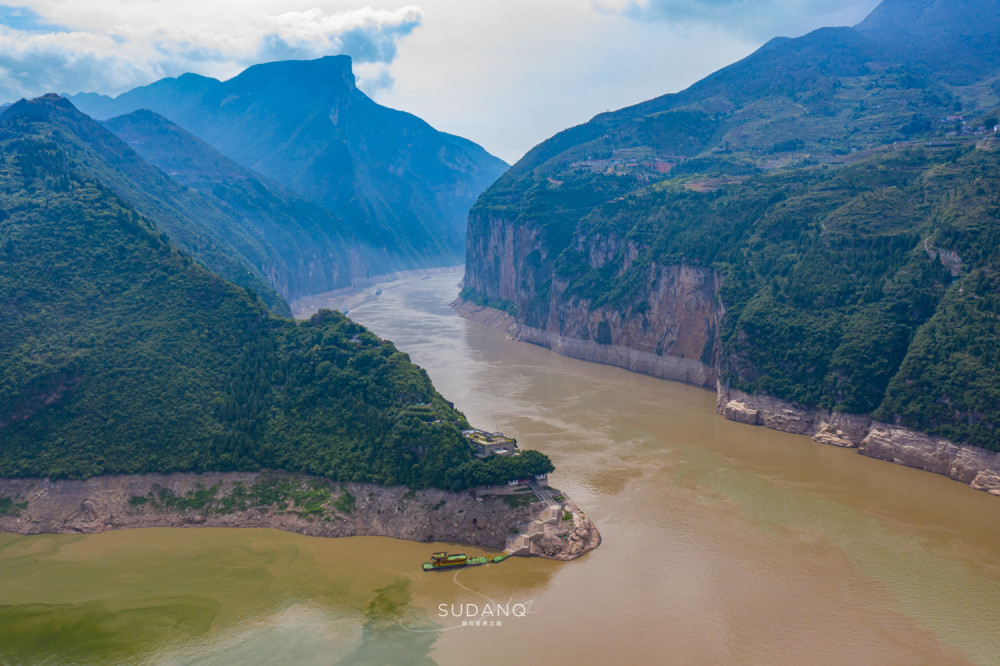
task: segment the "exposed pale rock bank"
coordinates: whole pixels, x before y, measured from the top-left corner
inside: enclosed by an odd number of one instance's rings
[[[726,391],[721,386],[718,390],[718,411],[728,419],[752,425],[762,425],[772,429],[811,436],[813,440],[826,444],[856,449],[863,455],[943,475],[1000,497],[1000,454],[973,446],[956,444],[944,438],[932,436],[908,428],[877,422],[869,417],[801,407],[769,396],[753,395],[735,390]]]
[[[0,479],[0,498],[11,497],[16,507],[0,517],[0,531],[24,534],[57,533],[96,533],[113,529],[147,527],[268,527],[320,537],[384,536],[423,542],[436,541],[464,543],[501,551],[512,529],[533,518],[531,506],[513,506],[497,495],[478,497],[471,491],[455,493],[431,489],[415,491],[400,486],[392,487],[356,483],[336,484],[312,476],[272,474],[297,492],[318,488],[328,490],[330,497],[319,506],[297,505],[293,499],[286,499],[282,504],[225,511],[225,499],[233,497],[234,487],[250,488],[262,476],[257,473],[232,473],[123,475],[96,477],[84,481],[38,479]],[[201,508],[178,508],[165,506],[154,499],[167,490],[172,498],[191,497],[195,492],[217,488],[214,499]],[[563,547],[536,553],[541,557],[564,560],[573,559],[592,548],[578,548],[580,539],[563,539]],[[350,496],[350,502],[337,501]]]

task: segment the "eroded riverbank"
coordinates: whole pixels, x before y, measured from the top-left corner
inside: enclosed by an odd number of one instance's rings
[[[456,542],[502,551],[508,537],[519,532],[519,526],[534,520],[537,508],[520,496],[478,495],[471,491],[457,493],[431,489],[420,490],[355,483],[334,483],[316,477],[268,473],[232,473],[126,475],[97,477],[83,481],[38,479],[0,479],[0,498],[7,498],[5,511],[0,516],[0,531],[22,534],[63,533],[96,533],[115,529],[149,527],[268,527],[318,537],[383,536],[422,542]],[[591,522],[580,513],[565,530],[565,536],[544,549],[533,549],[530,554],[560,560],[574,559],[598,546],[601,538]]]

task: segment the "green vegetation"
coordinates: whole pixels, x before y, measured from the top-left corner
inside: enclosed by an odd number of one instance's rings
[[[1000,449],[1000,359],[997,355],[1000,253],[1000,153],[969,148],[938,151],[902,148],[840,167],[815,166],[764,173],[705,194],[687,189],[685,179],[672,179],[593,209],[584,219],[570,222],[578,238],[601,239],[619,250],[597,266],[571,244],[559,254],[551,269],[555,278],[567,284],[561,302],[583,301],[593,308],[605,305],[641,319],[650,295],[652,265],[689,264],[712,268],[723,276],[720,296],[726,308],[719,353],[722,381],[749,392],[767,394],[805,405],[865,414],[995,450]],[[961,275],[956,279],[937,257],[938,248],[961,258]],[[548,319],[548,298],[534,314],[540,322]],[[626,246],[641,248],[624,270]]]
[[[582,332],[601,345],[613,342],[606,316],[619,316],[633,330],[655,330],[651,305],[664,267],[684,265],[710,269],[722,280],[718,296],[726,312],[717,331],[711,321],[700,361],[717,365],[723,384],[809,406],[863,414],[1000,451],[1000,277],[1000,138],[991,132],[1000,102],[995,44],[983,45],[992,56],[971,62],[953,57],[995,27],[997,18],[970,9],[933,15],[937,37],[928,43],[913,16],[896,16],[904,3],[887,4],[857,29],[823,29],[797,39],[778,40],[687,89],[592,119],[537,146],[481,196],[471,213],[465,298],[493,306],[503,284],[516,295],[507,309],[528,326],[549,327],[569,313],[603,308],[601,323]],[[496,238],[514,238],[514,265],[498,266]]]
[[[262,244],[261,237],[246,220],[244,211],[234,214],[223,210],[206,197],[176,182],[137,155],[124,143],[62,98],[51,95],[34,100],[18,102],[3,113],[3,124],[14,133],[27,130],[37,138],[54,144],[71,162],[87,165],[87,176],[109,189],[169,237],[171,241],[216,274],[257,294],[277,314],[291,314],[287,304],[271,285],[263,271],[274,266]]]
[[[489,307],[504,312],[513,316],[517,314],[515,304],[508,300],[496,298],[490,298],[482,295],[470,288],[465,288],[459,293],[462,299],[483,307]]]
[[[516,508],[532,504],[535,500],[535,496],[532,494],[528,495],[518,494],[507,494],[502,495],[504,503],[511,508]]]
[[[651,266],[688,263],[714,269],[724,277],[720,296],[727,309],[721,332],[720,363],[723,381],[745,391],[772,395],[805,405],[862,413],[992,449],[1000,449],[1000,361],[996,353],[998,335],[1000,248],[1000,153],[969,148],[935,151],[903,148],[841,167],[815,166],[764,173],[704,194],[687,189],[685,179],[672,179],[594,209],[580,221],[569,221],[578,238],[601,239],[619,250],[597,266],[571,244],[561,251],[550,270],[567,285],[562,302],[583,301],[592,308],[605,305],[641,319],[649,298]],[[960,258],[961,273],[957,281],[937,257],[938,248]],[[625,247],[642,248],[625,269]],[[542,322],[548,318],[548,298],[534,314]]]
[[[20,515],[20,511],[25,509],[29,506],[27,501],[19,502],[15,502],[14,498],[7,496],[0,496],[0,516],[9,515],[17,517],[16,516]]]
[[[295,513],[301,516],[323,518],[336,513],[350,514],[354,507],[354,497],[342,488],[338,497],[334,500],[331,483],[321,479],[313,478],[305,480],[299,477],[271,473],[259,476],[251,486],[236,482],[228,494],[220,494],[222,484],[215,484],[206,488],[199,488],[179,496],[169,489],[155,484],[147,495],[130,497],[129,506],[140,507],[147,505],[156,511],[177,510],[190,510],[226,514],[253,509],[264,509]]]
[[[342,513],[349,514],[353,512],[356,502],[356,498],[349,492],[343,489],[334,504],[335,508]]]
[[[202,268],[144,217],[106,187],[51,138],[55,130],[42,103],[0,121],[0,313],[0,476],[72,478],[118,473],[286,470],[335,480],[457,489],[551,469],[551,462],[541,454],[526,452],[516,464],[479,461],[461,435],[468,422],[433,389],[427,374],[393,346],[337,312],[322,311],[305,323],[274,317],[253,292],[230,284]],[[207,505],[216,500],[211,487],[184,499],[158,495],[147,499],[171,506]],[[307,511],[318,507],[319,496],[300,497],[298,507]],[[283,490],[270,488],[277,502]]]

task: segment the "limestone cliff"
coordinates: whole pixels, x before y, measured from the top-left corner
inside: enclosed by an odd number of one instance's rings
[[[472,223],[477,232],[470,233],[464,286],[486,304],[509,308],[519,313],[502,325],[513,338],[543,346],[569,357],[621,367],[636,372],[713,388],[717,380],[718,326],[724,311],[718,298],[719,277],[713,270],[689,265],[649,265],[626,308],[597,303],[573,289],[555,274],[539,229],[529,225],[512,224],[502,216],[490,214]],[[577,238],[579,249],[587,248],[589,266],[596,268],[611,267],[620,272],[628,271],[639,250],[635,244],[612,237]],[[482,306],[459,301],[460,313],[469,316],[482,311]],[[609,266],[620,258],[621,266]]]

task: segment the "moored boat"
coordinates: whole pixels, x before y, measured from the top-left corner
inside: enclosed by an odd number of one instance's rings
[[[471,566],[477,566],[497,561],[495,558],[483,557],[468,558],[464,553],[459,553],[450,555],[446,552],[438,552],[432,554],[430,562],[423,563],[422,567],[424,571],[429,571],[443,569],[459,568]]]

